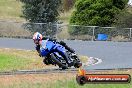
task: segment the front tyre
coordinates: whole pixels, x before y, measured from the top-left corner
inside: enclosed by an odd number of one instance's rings
[[[57,59],[53,53],[49,54],[51,55],[51,59],[59,66],[59,68],[65,69],[69,68],[59,60]]]
[[[49,63],[47,59],[43,59],[43,63],[47,65],[49,65]]]

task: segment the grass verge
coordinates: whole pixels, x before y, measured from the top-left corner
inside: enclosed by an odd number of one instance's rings
[[[127,84],[121,84],[123,83],[117,84],[86,84],[82,86],[78,85],[76,81],[75,77],[71,77],[71,78],[63,80],[63,81],[58,80],[56,83],[53,84],[56,85],[56,88],[131,88],[132,86],[132,82]],[[128,74],[132,75],[132,70],[116,71],[118,70],[110,70],[112,71],[108,71],[96,72],[86,72],[91,74],[93,73],[94,74]],[[52,86],[47,86],[49,87],[45,87],[48,88],[52,88]]]
[[[132,87],[132,83],[128,84],[87,84],[83,86],[81,86],[77,84],[75,76],[76,76],[77,72],[73,73],[72,73],[69,71],[65,73],[53,73],[45,74],[27,75],[20,75],[0,76],[0,87],[3,88],[107,88],[130,88]],[[37,54],[35,51],[16,50],[14,50],[16,49],[0,49],[0,71],[20,70],[23,69],[39,69],[47,67],[44,64],[43,66],[42,60]],[[120,71],[115,70],[111,71],[95,72],[87,72],[90,74],[125,74],[131,74],[132,76],[132,70],[128,70]],[[85,61],[85,57],[82,57],[82,60]]]
[[[48,67],[42,63],[43,59],[39,57],[35,51],[18,50],[13,49],[0,49],[0,71],[6,71],[19,70],[23,70],[27,69],[25,70],[36,69],[40,69]]]
[[[37,69],[41,69],[48,68],[52,67],[52,65],[46,66],[48,65],[43,64],[43,58],[38,56],[37,52],[35,51],[18,50],[13,49],[0,49],[0,71],[7,71],[22,70],[26,70]],[[80,58],[81,58],[83,62],[87,61],[87,57],[85,56],[80,56]]]
[[[18,0],[0,0],[0,15],[1,13],[0,18],[2,20],[9,20],[20,21],[24,21],[24,19],[20,17],[22,14],[22,10],[21,12],[22,8],[22,3]]]
[[[64,73],[54,73],[34,75],[20,75],[4,76],[0,76],[0,87],[5,88],[130,88],[132,87],[132,83],[128,84],[86,84],[83,86],[78,85],[76,81],[76,78],[75,77],[77,73],[71,73],[68,72]],[[91,74],[91,73],[98,74],[125,74],[123,73],[127,74],[131,74],[132,76],[132,70],[117,71],[115,70],[116,71],[112,71],[96,72],[87,72]]]

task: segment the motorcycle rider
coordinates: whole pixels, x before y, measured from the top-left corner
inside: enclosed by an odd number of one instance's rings
[[[36,49],[39,54],[39,56],[41,56],[41,52],[40,48],[44,46],[42,46],[42,41],[45,40],[49,39],[47,40],[50,41],[56,42],[56,39],[49,38],[41,36],[43,35],[38,32],[36,32],[35,34],[34,32],[33,38],[34,42],[36,45]],[[70,68],[71,65],[72,67],[73,62],[71,61],[67,55],[67,53],[63,52],[63,54],[61,54],[61,51],[60,53],[64,58],[68,64]],[[62,42],[58,42],[59,44],[63,46],[68,50],[73,53],[76,52],[74,50],[67,46],[65,42],[61,41]]]

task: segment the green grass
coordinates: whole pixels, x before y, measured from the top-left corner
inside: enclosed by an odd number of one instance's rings
[[[0,0],[0,19],[5,20],[22,20],[24,19],[20,17],[22,14],[22,10],[21,12],[22,8],[22,3],[20,1],[16,0]]]
[[[3,70],[1,71],[6,70],[10,70],[8,69],[13,70],[22,69],[20,68],[26,67],[24,66],[30,63],[30,60],[28,59],[26,59],[12,55],[2,54],[0,54],[0,70]]]
[[[71,79],[73,80],[67,80],[63,82],[59,82],[59,80],[55,85],[57,84],[57,87],[56,88],[131,88],[132,86],[132,83],[128,84],[86,84],[82,86],[83,85],[78,85],[75,79]],[[52,88],[50,87],[52,86],[48,87],[46,88]],[[130,86],[131,86],[131,87],[130,87]]]
[[[41,69],[46,65],[43,65],[42,60],[42,58],[41,58],[33,51],[15,50],[13,49],[0,49],[0,71],[7,71],[20,70],[24,70],[37,69]]]
[[[53,65],[48,66],[42,63],[44,62],[42,60],[44,59],[41,57],[39,57],[36,51],[29,51],[23,50],[7,49],[0,49],[0,71],[6,71],[21,70],[26,70],[37,69],[48,68],[52,66]],[[87,61],[87,57],[85,56],[80,56],[80,58],[81,58],[83,62]]]

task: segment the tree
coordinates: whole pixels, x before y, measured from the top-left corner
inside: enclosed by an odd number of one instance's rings
[[[70,22],[71,24],[86,25],[102,26],[109,26],[113,24],[115,19],[115,15],[119,13],[122,9],[124,9],[126,4],[128,0],[77,0],[75,4],[75,6],[76,10],[73,13],[71,17]]]
[[[120,12],[121,13],[117,15],[115,21],[115,25],[120,28],[132,28],[132,24],[131,26],[132,20],[132,12],[129,12],[129,9],[132,10],[132,8],[128,8],[124,9],[124,10]]]
[[[128,0],[76,0],[75,5],[75,10],[72,14],[70,21],[70,24],[80,25],[93,26],[112,26],[110,25],[114,24],[116,15],[122,10],[124,9],[126,4],[127,4]],[[74,34],[74,31],[72,29],[74,28],[69,28],[70,30],[68,31],[72,34]],[[87,31],[82,29],[81,29],[79,33],[81,33],[81,31]],[[77,31],[76,28],[76,27],[73,29]],[[85,34],[86,34],[86,32],[82,32]]]
[[[61,0],[19,0],[24,3],[23,10],[23,17],[30,22],[40,23],[44,23],[53,22],[57,21],[57,16],[59,15],[58,10],[59,7],[61,3]]]
[[[61,4],[61,0],[20,0],[23,4],[24,2],[23,9],[23,17],[27,19],[25,20],[29,20],[27,21],[31,22],[23,25],[25,29],[27,29],[33,33],[37,31],[45,35],[46,36],[51,36],[51,37],[55,36],[57,26],[56,28],[56,25],[51,24],[54,23],[58,20],[59,11],[59,7]],[[37,23],[45,23],[43,24],[35,24]]]
[[[63,11],[68,11],[74,6],[75,2],[75,0],[62,0],[63,5],[62,6]]]

